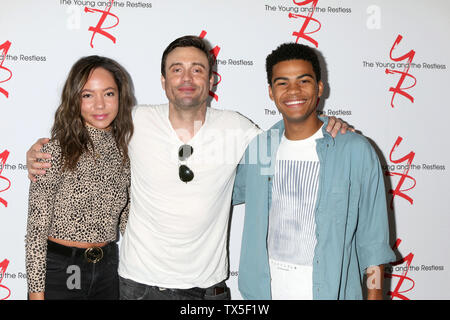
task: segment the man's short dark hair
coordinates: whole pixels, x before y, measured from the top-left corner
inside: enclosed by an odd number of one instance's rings
[[[178,47],[194,47],[204,52],[208,60],[209,70],[209,77],[213,76],[212,75],[212,69],[214,65],[214,58],[210,52],[210,47],[206,41],[197,36],[188,35],[179,38],[170,43],[164,51],[162,56],[161,65],[161,73],[165,79],[166,74],[165,71],[166,61],[168,54]]]
[[[273,66],[280,62],[291,60],[304,60],[310,62],[316,77],[318,83],[321,79],[321,70],[319,60],[317,54],[314,49],[308,46],[302,44],[294,43],[284,43],[279,46],[268,55],[266,59],[266,65],[267,79],[270,86],[273,84],[271,83],[273,72]]]

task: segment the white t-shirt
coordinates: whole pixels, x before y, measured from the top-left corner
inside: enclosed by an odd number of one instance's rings
[[[143,284],[172,288],[208,287],[227,278],[228,266],[226,245],[229,213],[236,168],[248,144],[261,131],[251,121],[236,112],[207,108],[205,123],[197,126],[195,135],[187,144],[193,147],[193,154],[185,161],[179,162],[178,151],[183,142],[179,139],[168,118],[168,104],[155,106],[137,106],[133,111],[134,133],[129,145],[129,152],[131,164],[131,205],[127,227],[121,244],[119,270],[119,275]],[[186,164],[194,173],[194,179],[186,184],[179,179],[179,164]]]
[[[305,140],[289,140],[283,135],[277,154],[272,190],[272,204],[269,215],[268,249],[272,283],[272,299],[312,299],[312,264],[316,242],[314,212],[318,190],[320,165],[316,149],[316,140],[324,137],[320,128],[315,134]]]

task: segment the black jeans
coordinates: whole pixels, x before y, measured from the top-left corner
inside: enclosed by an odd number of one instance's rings
[[[106,300],[116,300],[119,298],[118,275],[117,271],[118,267],[118,248],[117,244],[112,242],[102,248],[103,252],[103,258],[99,261],[95,263],[89,262],[85,257],[84,253],[85,249],[69,247],[58,244],[48,241],[47,261],[45,291],[45,299],[52,300],[93,300],[97,299]]]
[[[119,276],[120,290],[120,299],[123,300],[230,300],[230,291],[224,281],[205,289],[201,288],[179,289],[159,288],[161,287],[147,285],[128,279]]]

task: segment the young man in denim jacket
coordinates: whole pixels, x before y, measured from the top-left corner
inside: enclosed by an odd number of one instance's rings
[[[233,196],[233,204],[246,203],[246,210],[242,242],[239,273],[239,288],[243,297],[247,299],[363,299],[363,277],[367,272],[367,299],[382,299],[383,265],[395,260],[395,256],[389,245],[389,234],[383,174],[376,154],[366,138],[355,133],[339,134],[334,138],[324,130],[328,119],[317,116],[316,108],[324,86],[320,78],[321,72],[316,52],[312,48],[294,43],[281,45],[268,56],[266,62],[270,98],[274,101],[283,118],[269,130],[256,137],[250,144],[238,169]]]

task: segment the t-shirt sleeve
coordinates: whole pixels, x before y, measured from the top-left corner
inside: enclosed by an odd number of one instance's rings
[[[242,120],[244,128],[245,128],[245,148],[247,148],[248,144],[259,134],[263,132],[256,124],[247,118],[243,116],[241,117],[245,118]]]
[[[232,202],[233,205],[237,205],[245,202],[246,179],[247,173],[247,169],[246,160],[248,157],[249,148],[248,147],[250,143],[256,136],[263,131],[253,122],[249,119],[238,112],[234,112],[234,114],[237,118],[237,122],[240,130],[242,132],[242,136],[240,140],[241,145],[239,146],[242,153],[242,157],[240,162],[237,168],[236,176],[233,189]]]

